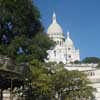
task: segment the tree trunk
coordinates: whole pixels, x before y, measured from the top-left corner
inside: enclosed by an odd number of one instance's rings
[[[58,100],[61,100],[61,94],[59,92],[58,96]]]
[[[10,100],[13,100],[13,93],[12,95],[13,89],[12,88],[13,84],[13,80],[11,78],[11,85],[10,96]]]

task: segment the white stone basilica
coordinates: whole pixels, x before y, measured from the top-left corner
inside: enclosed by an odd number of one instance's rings
[[[68,63],[76,61],[80,61],[80,55],[79,50],[76,50],[74,46],[74,44],[71,38],[70,39],[70,34],[71,33],[67,32],[67,38],[64,37],[63,31],[61,27],[58,23],[56,19],[56,14],[54,13],[53,15],[52,22],[47,31],[47,33],[50,38],[51,39],[56,43],[55,47],[51,50],[48,50],[48,55],[47,59],[48,57],[48,62],[57,62],[57,63],[62,62],[65,63],[63,64]]]

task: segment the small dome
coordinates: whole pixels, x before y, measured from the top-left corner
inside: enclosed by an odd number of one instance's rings
[[[65,41],[65,44],[71,46],[73,45],[73,41],[71,40],[69,32],[67,32],[67,37]]]
[[[47,31],[48,34],[56,34],[54,33],[59,34],[63,34],[63,31],[60,25],[57,23],[56,18],[56,14],[54,12],[53,17],[53,21],[51,25],[49,27]]]

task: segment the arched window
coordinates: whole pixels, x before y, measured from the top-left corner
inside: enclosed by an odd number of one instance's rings
[[[59,44],[59,41],[57,41],[57,44]]]
[[[90,76],[93,76],[92,72],[91,71]]]
[[[95,76],[95,73],[94,72],[90,72],[90,76]]]
[[[56,51],[54,51],[54,56],[56,56]]]
[[[93,72],[93,76],[95,76],[95,72]]]
[[[68,50],[71,50],[71,48],[68,48]]]
[[[60,42],[60,47],[61,45],[61,40]]]
[[[69,58],[71,58],[71,55],[69,55]]]

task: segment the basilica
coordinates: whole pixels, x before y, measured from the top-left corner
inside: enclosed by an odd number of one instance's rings
[[[48,53],[47,61],[50,62],[55,62],[60,63],[58,62],[63,62],[64,64],[67,63],[78,61],[80,61],[80,54],[79,49],[76,50],[73,42],[70,36],[70,34],[71,33],[67,32],[67,38],[64,37],[63,29],[61,27],[58,23],[56,18],[56,14],[54,13],[53,12],[52,22],[50,26],[49,26],[47,31],[48,37],[56,43],[55,47],[52,49],[47,51]]]

